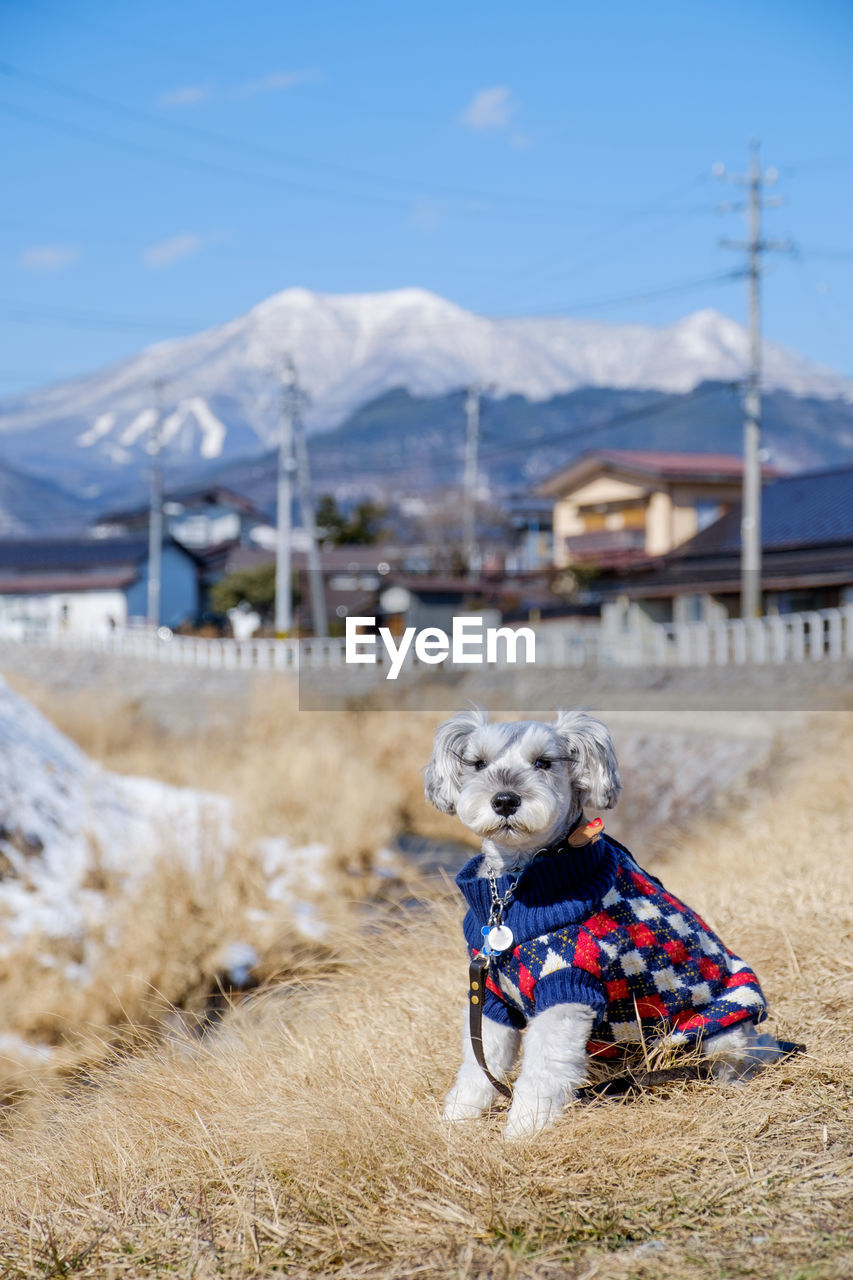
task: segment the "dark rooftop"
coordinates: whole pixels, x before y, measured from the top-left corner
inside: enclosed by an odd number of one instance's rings
[[[764,487],[762,494],[762,545],[765,550],[847,543],[853,543],[853,463],[843,467],[783,477]],[[692,558],[739,552],[741,512],[739,503],[719,520],[696,535],[673,552],[669,559]]]
[[[232,507],[246,514],[260,519],[264,518],[263,513],[248,497],[225,486],[213,484],[214,485],[192,485],[168,490],[164,495],[164,504],[174,503],[179,504],[189,511],[202,510],[207,506],[223,505]],[[147,520],[149,513],[148,502],[133,507],[106,511],[98,515],[98,523],[120,523],[124,521]]]
[[[72,539],[40,539],[0,541],[0,573],[38,572],[42,571],[63,572],[88,571],[117,566],[138,565],[148,557],[148,540],[140,538],[89,538]],[[166,544],[178,546],[169,539]],[[186,555],[192,554],[181,547]]]

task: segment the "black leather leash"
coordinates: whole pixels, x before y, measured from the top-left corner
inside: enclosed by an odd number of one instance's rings
[[[482,1035],[482,1021],[486,987],[486,976],[489,966],[489,957],[479,954],[474,957],[469,967],[469,1024],[471,1044],[476,1061],[492,1085],[506,1098],[512,1098],[512,1090],[503,1082],[494,1077],[488,1067],[485,1056]]]
[[[613,1077],[604,1081],[582,1087],[574,1093],[578,1101],[590,1101],[600,1097],[619,1096],[635,1090],[658,1087],[679,1081],[692,1080],[707,1080],[712,1074],[712,1062],[706,1061],[671,1067],[638,1071]],[[469,965],[469,1026],[471,1043],[475,1059],[489,1081],[502,1096],[511,1099],[513,1089],[492,1074],[486,1061],[482,1036],[482,1022],[486,988],[486,977],[489,967],[489,957],[478,953]],[[806,1051],[806,1046],[794,1042],[778,1041],[779,1048],[783,1050],[783,1058]]]

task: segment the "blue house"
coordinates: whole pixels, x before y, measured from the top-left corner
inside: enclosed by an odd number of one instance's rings
[[[149,552],[147,538],[91,538],[0,541],[0,633],[23,634],[30,630],[65,631],[83,634],[104,634],[147,619]],[[197,612],[199,599],[198,563],[192,553],[171,538],[164,540],[162,552],[159,624],[174,627]]]

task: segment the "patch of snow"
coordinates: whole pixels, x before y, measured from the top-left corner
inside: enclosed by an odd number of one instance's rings
[[[55,1053],[53,1046],[30,1042],[12,1033],[1,1033],[0,1038],[0,1060],[11,1060],[15,1062],[32,1064],[49,1060]]]
[[[319,941],[324,940],[328,932],[327,926],[320,919],[316,904],[297,900],[292,903],[292,911],[298,927],[301,933],[312,940]]]
[[[127,450],[111,441],[106,441],[102,448],[102,452],[114,462],[120,465],[127,465],[132,459],[133,455]]]
[[[116,415],[112,412],[106,412],[97,416],[92,426],[86,431],[77,436],[76,443],[82,447],[90,447],[103,437],[111,432],[116,422]]]
[[[295,847],[284,837],[273,837],[259,841],[258,847],[267,884],[267,894],[270,901],[286,903],[300,931],[306,936],[316,940],[323,939],[327,928],[320,918],[316,905],[301,896],[306,893],[324,896],[327,891],[329,849],[321,843]]]
[[[128,446],[134,444],[154,426],[158,419],[157,411],[152,408],[146,408],[137,414],[121,434],[119,438],[119,443],[124,446]]]
[[[192,397],[187,403],[188,410],[193,413],[201,431],[202,437],[200,450],[202,458],[215,458],[221,454],[226,436],[226,427],[216,416],[202,397]]]
[[[251,979],[252,972],[258,964],[260,958],[254,947],[247,943],[240,941],[232,941],[225,946],[218,955],[216,962],[217,970],[226,976],[231,985],[238,987],[246,986]]]
[[[192,790],[175,788],[149,779],[119,777],[95,763],[38,712],[0,680],[0,954],[6,954],[31,935],[78,940],[84,953],[77,976],[84,976],[93,928],[107,926],[116,893],[126,892],[145,877],[162,857],[179,858],[192,870],[199,871],[222,854],[230,833],[230,806],[224,799]]]
[[[259,841],[258,848],[262,862],[262,866],[268,885],[268,895],[271,900],[282,901],[304,891],[322,893],[326,890],[327,863],[330,852],[326,846],[318,843],[295,848],[285,837],[271,837]]]

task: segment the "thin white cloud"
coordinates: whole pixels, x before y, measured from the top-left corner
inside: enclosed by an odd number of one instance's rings
[[[285,72],[277,71],[237,85],[215,89],[210,84],[191,84],[177,87],[162,93],[156,99],[158,106],[170,108],[191,107],[203,102],[211,102],[225,98],[236,99],[252,97],[263,94],[285,92],[302,85],[322,78],[318,70],[304,69]]]
[[[287,91],[300,85],[320,79],[319,72],[312,70],[298,70],[290,72],[279,72],[271,73],[242,85],[235,90],[236,96],[245,97],[255,96],[259,94]]]
[[[408,223],[411,228],[426,234],[434,234],[441,228],[445,221],[445,209],[440,204],[425,198],[417,198],[410,207]]]
[[[157,105],[165,107],[176,107],[193,106],[212,97],[212,91],[209,86],[196,84],[183,86],[161,93],[157,99]]]
[[[40,271],[59,271],[74,264],[80,258],[80,251],[78,247],[50,244],[38,246],[32,246],[23,250],[20,256],[20,265],[27,270]]]
[[[193,233],[185,232],[155,243],[144,250],[143,259],[147,266],[156,269],[162,269],[182,260],[195,255],[203,249],[209,238]]]
[[[462,123],[472,130],[479,131],[492,129],[501,130],[507,128],[517,109],[517,105],[507,86],[495,86],[479,90],[461,114],[460,119]]]

